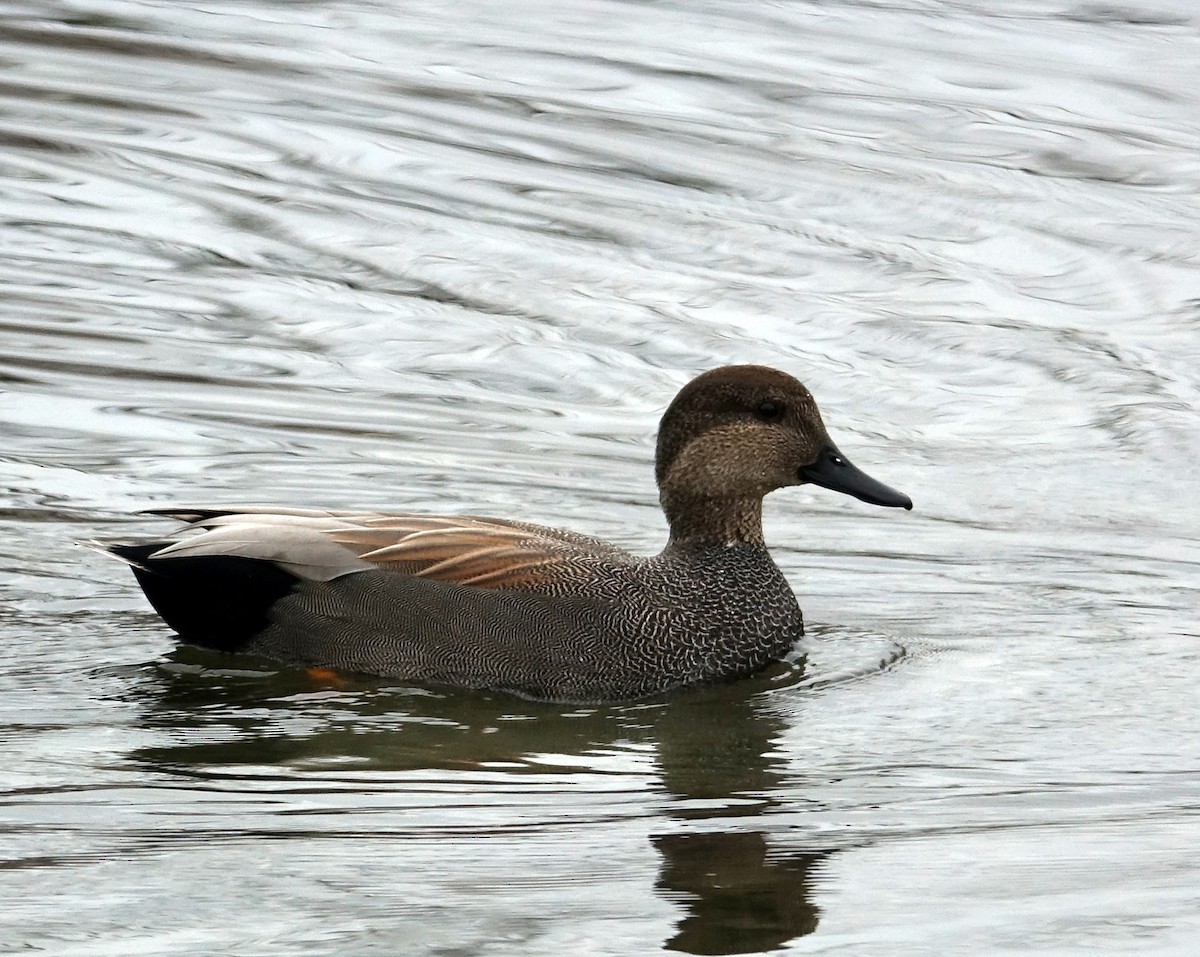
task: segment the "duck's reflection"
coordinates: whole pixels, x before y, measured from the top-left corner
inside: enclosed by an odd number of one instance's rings
[[[814,932],[818,923],[818,911],[808,898],[811,867],[828,856],[828,852],[772,856],[766,836],[761,830],[662,834],[652,839],[664,862],[655,888],[686,908],[688,914],[678,923],[676,935],[665,944],[668,949],[704,955],[755,953],[775,949],[793,939]]]
[[[785,722],[770,706],[772,676],[690,692],[657,702],[588,708],[528,704],[507,696],[454,691],[425,692],[360,682],[344,687],[298,672],[230,668],[230,659],[183,647],[141,684],[136,698],[150,705],[147,721],[164,732],[168,743],[139,749],[134,757],[165,772],[237,776],[237,768],[279,766],[289,778],[327,760],[383,771],[512,767],[545,769],[545,755],[579,756],[620,741],[652,746],[665,790],[673,798],[663,825],[650,840],[662,859],[654,890],[684,911],[665,939],[667,949],[694,954],[738,954],[774,949],[817,928],[819,912],[810,900],[812,867],[832,852],[819,849],[790,850],[770,815],[796,811],[798,795],[782,786],[783,758],[774,749]],[[794,665],[773,680],[795,683],[802,666]]]
[[[663,861],[655,889],[687,910],[666,948],[692,954],[735,954],[768,951],[816,930],[819,912],[809,899],[812,866],[830,855],[828,850],[796,852],[770,841],[765,826],[772,811],[794,809],[796,795],[787,795],[780,784],[784,769],[775,744],[784,729],[782,718],[773,712],[762,694],[747,693],[746,685],[729,685],[681,697],[660,713],[656,728],[665,785],[680,801],[672,816],[678,829],[651,838]],[[793,666],[791,678],[798,681],[800,666]]]

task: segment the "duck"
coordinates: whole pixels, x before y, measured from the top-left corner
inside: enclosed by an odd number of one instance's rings
[[[911,499],[856,468],[829,437],[811,392],[790,374],[761,365],[729,365],[696,376],[679,391],[660,419],[655,456],[655,479],[670,534],[659,554],[645,558],[589,535],[518,521],[485,517],[264,507],[162,508],[146,512],[185,523],[174,535],[149,541],[94,544],[129,565],[152,607],[183,642],[331,673],[380,676],[418,685],[480,689],[557,702],[605,702],[645,698],[689,686],[743,678],[788,654],[804,634],[803,616],[792,589],[766,548],[762,522],[763,498],[776,489],[810,483],[879,506],[912,509]]]

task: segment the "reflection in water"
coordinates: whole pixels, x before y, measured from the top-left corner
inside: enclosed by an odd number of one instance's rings
[[[664,860],[656,886],[660,893],[688,909],[667,948],[693,954],[736,954],[770,950],[816,930],[819,911],[808,899],[811,866],[829,856],[830,851],[794,853],[769,845],[762,817],[800,799],[794,791],[785,797],[779,780],[783,772],[776,743],[784,723],[767,706],[764,696],[738,696],[731,687],[704,690],[662,711],[656,726],[662,774],[668,790],[682,801],[674,814],[688,829],[653,836],[652,841]],[[789,678],[797,682],[803,675],[802,661]]]
[[[782,855],[769,859],[769,847],[764,832],[732,831],[655,835],[653,844],[663,857],[663,868],[656,887],[688,908],[689,913],[679,924],[677,933],[667,944],[668,949],[695,954],[739,954],[772,950],[797,937],[812,933],[818,926],[818,910],[809,900],[810,868],[825,859],[829,852]]]
[[[808,900],[811,867],[830,851],[791,852],[769,843],[763,816],[795,805],[796,794],[783,797],[775,742],[784,726],[762,693],[764,684],[793,686],[803,678],[803,663],[779,666],[759,679],[701,689],[658,701],[607,706],[563,708],[509,697],[449,689],[395,688],[373,679],[348,679],[338,691],[303,671],[256,669],[254,659],[240,659],[233,670],[227,657],[204,650],[180,646],[168,666],[140,674],[125,696],[145,708],[144,723],[172,738],[171,743],[135,749],[131,757],[152,772],[225,783],[236,789],[363,787],[362,773],[371,773],[373,790],[410,785],[409,775],[504,768],[507,781],[504,793],[489,793],[487,781],[478,781],[473,800],[480,804],[509,800],[522,772],[541,775],[616,748],[646,750],[655,757],[661,782],[670,798],[669,815],[680,829],[650,835],[661,862],[655,890],[685,912],[666,947],[696,955],[748,953],[776,947],[817,928],[818,911]],[[330,818],[326,827],[331,834],[343,827]]]

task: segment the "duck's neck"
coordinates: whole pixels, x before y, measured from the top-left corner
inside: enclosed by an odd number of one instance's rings
[[[762,529],[762,498],[692,497],[662,492],[661,501],[670,529],[669,547],[680,548],[747,545],[765,547]]]

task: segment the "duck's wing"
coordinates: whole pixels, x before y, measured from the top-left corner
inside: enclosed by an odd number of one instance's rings
[[[178,537],[147,557],[154,560],[176,557],[226,556],[268,561],[303,579],[325,581],[358,571],[379,568],[406,575],[485,588],[524,588],[563,574],[564,568],[592,557],[620,563],[633,560],[629,553],[601,540],[553,528],[475,516],[438,516],[250,507],[233,509],[162,509],[151,512],[188,522]]]

